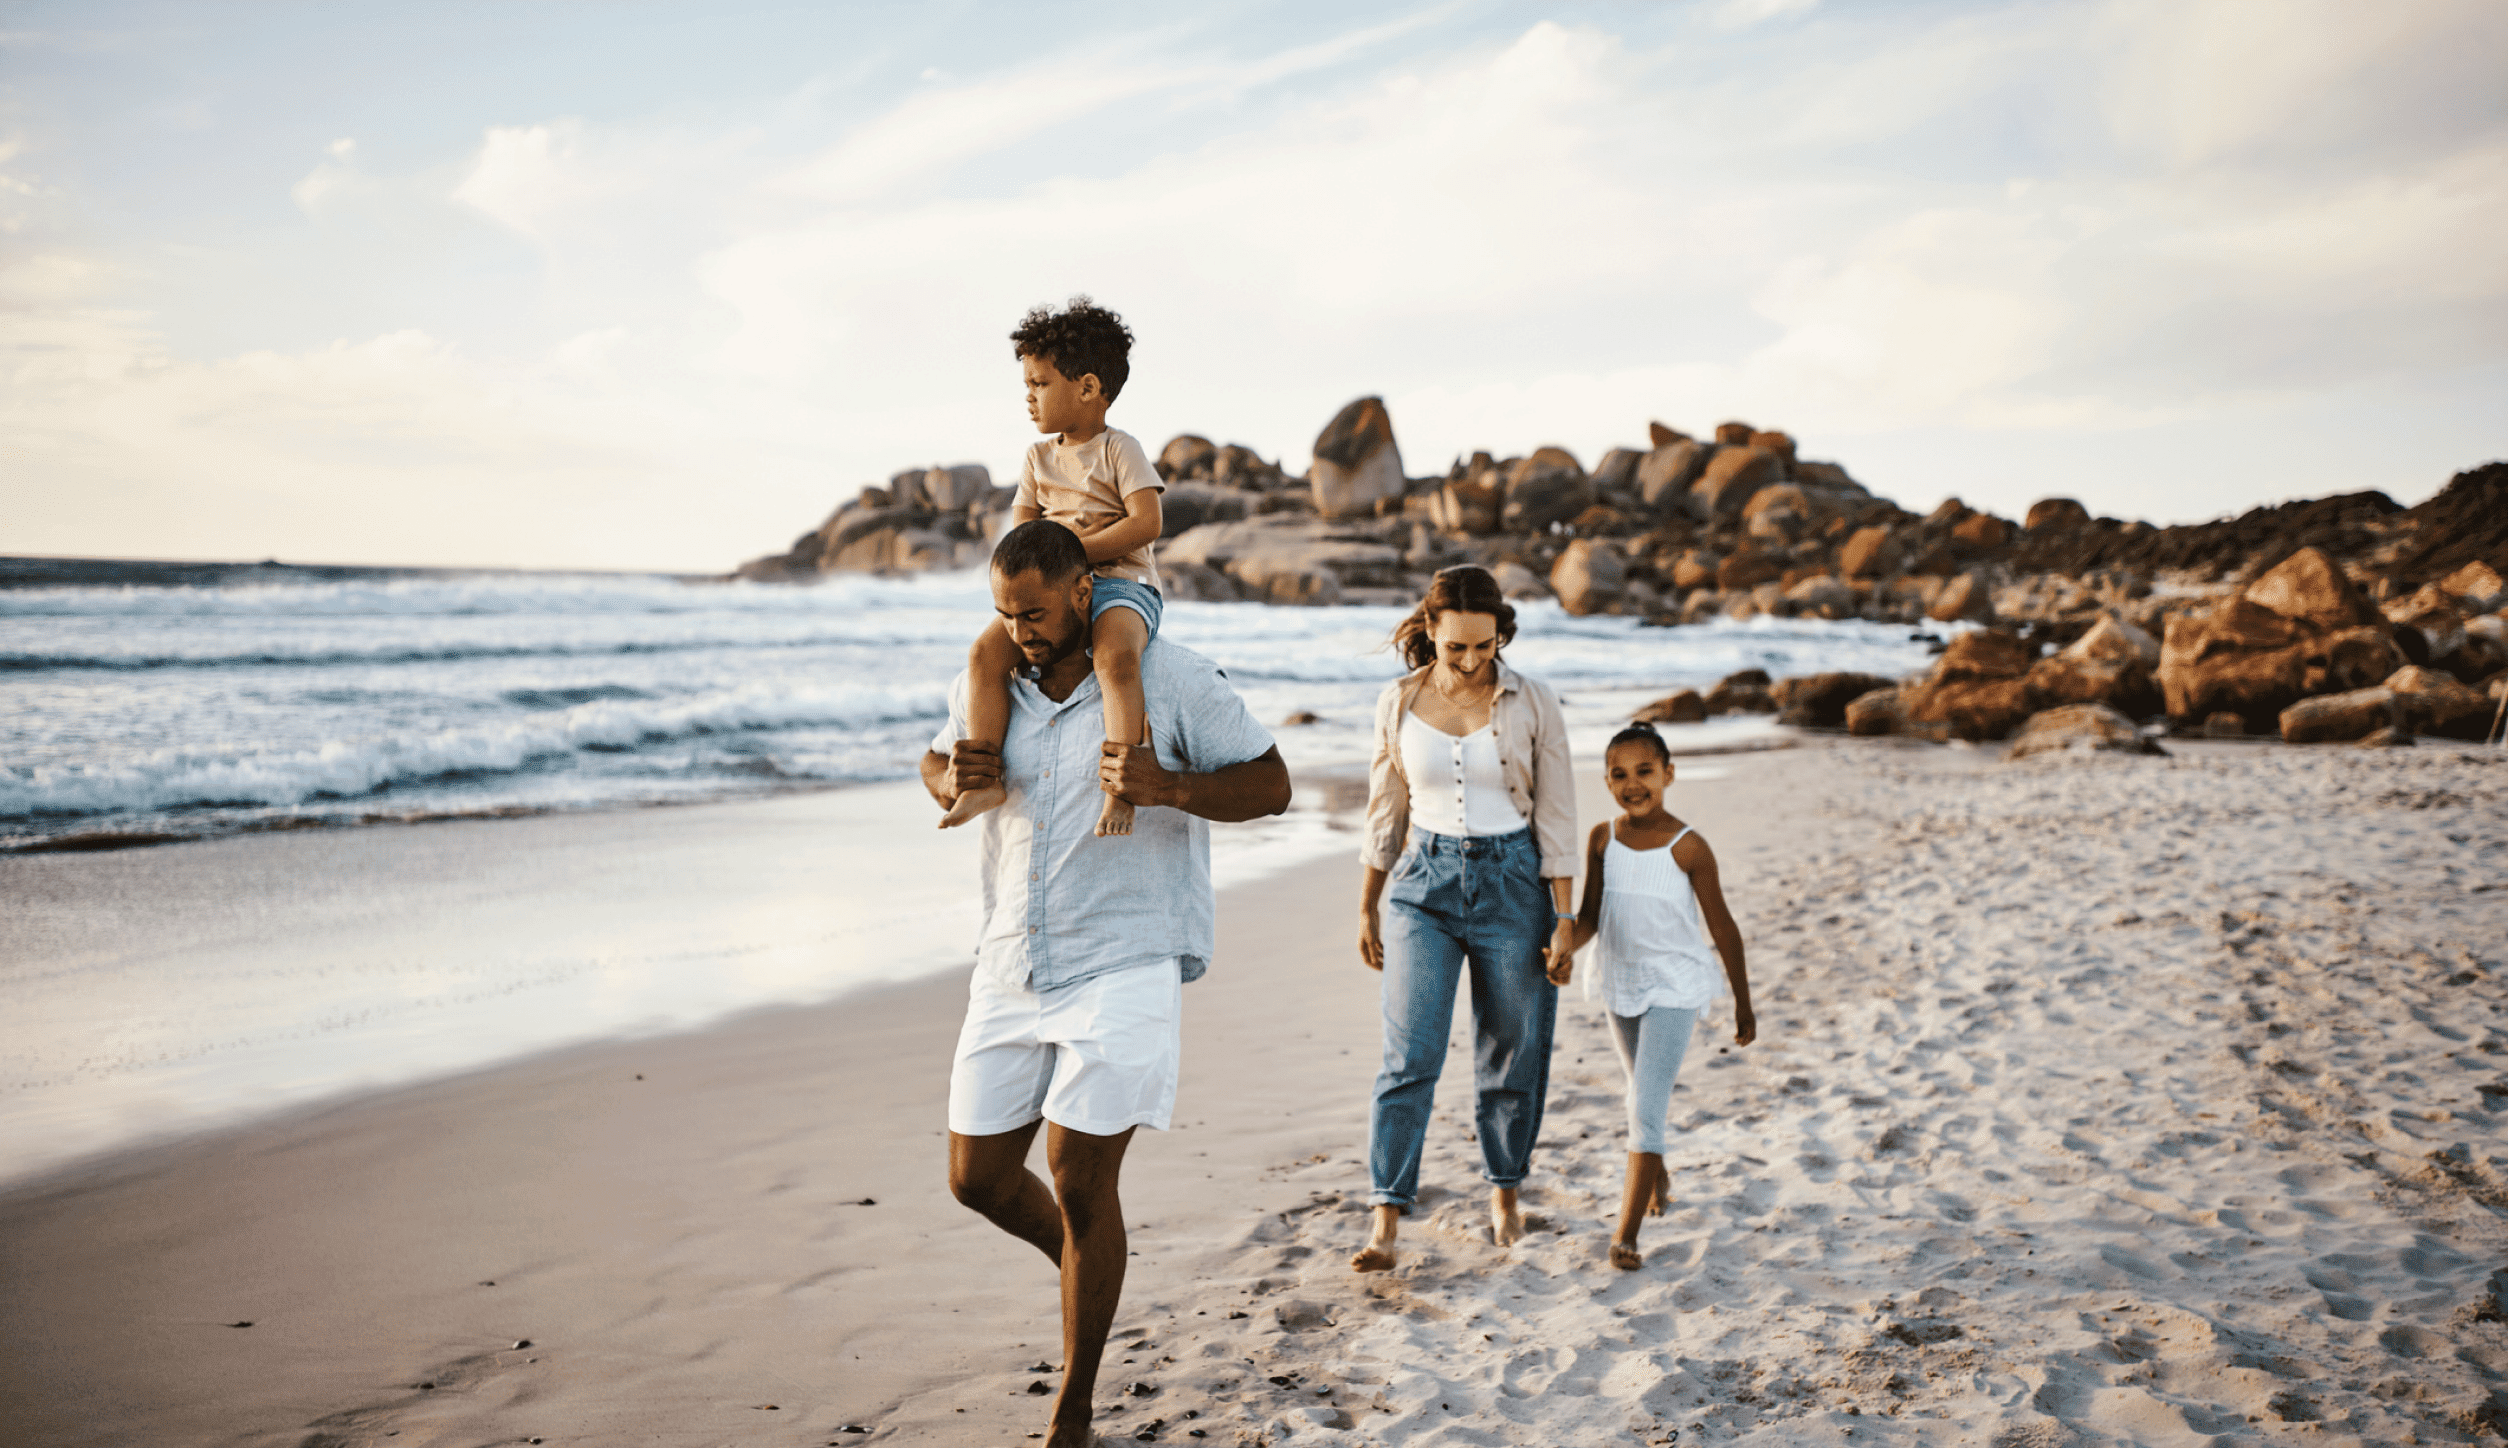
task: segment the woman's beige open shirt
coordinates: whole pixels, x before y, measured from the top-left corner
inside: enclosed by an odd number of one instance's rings
[[[1492,724],[1507,790],[1516,810],[1531,820],[1544,878],[1574,878],[1580,869],[1571,760],[1561,705],[1549,687],[1493,660],[1500,688],[1492,707]],[[1432,664],[1388,685],[1377,702],[1363,863],[1390,872],[1406,845],[1409,831],[1409,786],[1402,767],[1398,730],[1416,695],[1429,679]]]

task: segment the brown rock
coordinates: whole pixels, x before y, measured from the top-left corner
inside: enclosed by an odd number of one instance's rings
[[[1975,574],[1960,574],[1947,580],[1925,612],[1927,618],[1939,622],[1970,621],[1990,624],[1994,617],[1990,590]]]
[[[2045,708],[2095,703],[2134,718],[2144,718],[2162,711],[2164,701],[2151,667],[2137,658],[2122,660],[2076,656],[2068,651],[2040,660],[2029,670],[2028,680]]]
[[[2245,720],[2241,715],[2224,711],[2207,716],[2202,722],[2201,733],[2205,738],[2244,738],[2247,733]]]
[[[1626,565],[1618,550],[1609,543],[1580,537],[1571,542],[1554,563],[1549,578],[1550,588],[1567,612],[1580,617],[1604,612],[1620,599],[1626,588]]]
[[[1550,591],[1542,579],[1526,566],[1513,560],[1507,560],[1494,565],[1491,570],[1503,596],[1511,600],[1550,598]]]
[[[1988,513],[1971,513],[1954,524],[1950,534],[1956,542],[1973,551],[1988,551],[1999,548],[2009,541],[2011,528],[2007,521]]]
[[[1853,616],[1857,601],[1855,593],[1843,583],[1824,571],[1785,585],[1783,597],[1797,616],[1815,616],[1832,620],[1844,619]]]
[[[1981,629],[1961,634],[1952,639],[1927,676],[1933,681],[1953,681],[2016,678],[2026,675],[2038,659],[2033,650],[2016,636],[1996,629]]]
[[[1755,431],[1745,441],[1748,445],[1765,449],[1777,454],[1784,469],[1790,473],[1794,465],[1797,449],[1795,440],[1788,434],[1782,431]]]
[[[2486,563],[2474,559],[2437,581],[2436,587],[2459,600],[2468,612],[2474,614],[2489,612],[2508,602],[2508,581]]]
[[[1844,711],[1844,723],[1849,734],[1857,736],[1881,736],[1896,733],[1904,721],[1900,690],[1894,686],[1866,692],[1849,701]]]
[[[1683,591],[1715,586],[1717,578],[1717,568],[1722,560],[1717,554],[1707,550],[1692,548],[1683,552],[1672,566],[1669,575],[1673,586]]]
[[[1844,494],[1864,494],[1866,490],[1854,480],[1844,467],[1831,461],[1797,461],[1792,464],[1791,471],[1795,480],[1809,486]]]
[[[1316,510],[1326,518],[1372,515],[1380,499],[1402,497],[1407,485],[1390,418],[1381,398],[1369,396],[1355,400],[1340,410],[1316,439],[1310,478]]]
[[[1597,501],[1592,487],[1573,455],[1560,448],[1545,447],[1516,462],[1508,472],[1502,518],[1506,530],[1513,532],[1542,532],[1552,524],[1569,520]]]
[[[2303,547],[2249,584],[2243,593],[2245,599],[2284,617],[2331,630],[2384,623],[2380,612],[2325,553],[2313,547]]]
[[[1157,460],[1158,472],[1169,481],[1192,478],[1206,473],[1217,451],[1216,445],[1209,439],[1197,435],[1183,434],[1171,439],[1162,449]]]
[[[2083,702],[2049,708],[2029,717],[2002,756],[2008,761],[2045,753],[2063,751],[2099,751],[2141,754],[2166,754],[2157,743],[2142,736],[2132,720],[2116,710],[2099,703]]]
[[[2085,525],[2090,521],[2090,514],[2077,500],[2059,497],[2042,500],[2032,505],[2025,516],[2023,526],[2026,531],[2034,533],[2044,530],[2063,530]]]
[[[1774,713],[1779,708],[1769,688],[1770,678],[1764,670],[1748,669],[1733,674],[1720,681],[1707,692],[1705,700],[1709,713],[1717,715],[1737,712],[1758,713]]]
[[[1636,473],[1636,482],[1641,498],[1648,506],[1661,510],[1684,498],[1706,466],[1714,449],[1683,438],[1657,445],[1640,463]]]
[[[2400,628],[2412,628],[2420,637],[2423,656],[2433,661],[2447,658],[2464,645],[2466,618],[2456,596],[2446,591],[2441,585],[2433,584],[2379,606],[2382,616]]]
[[[1937,726],[1949,736],[1974,741],[2001,739],[2038,710],[2038,698],[2025,677],[1992,679],[1932,680],[1901,690],[1903,715],[1911,726]]]
[[[2415,741],[2410,731],[2402,726],[2385,726],[2356,741],[2354,747],[2375,749],[2413,746]]]
[[[1702,723],[1709,715],[1702,695],[1693,690],[1684,689],[1646,705],[1631,716],[1634,722],[1659,723]]]
[[[1615,447],[1606,453],[1590,475],[1597,491],[1623,493],[1634,489],[1637,470],[1647,454],[1638,450]]]
[[[1954,525],[1970,516],[1971,512],[1959,498],[1953,496],[1947,498],[1925,517],[1924,522],[1931,526]]]
[[[1887,526],[1875,525],[1862,528],[1853,533],[1839,552],[1839,569],[1846,577],[1875,577],[1891,571],[1896,561],[1896,549],[1893,544],[1891,531]]]
[[[1445,532],[1475,536],[1485,536],[1497,532],[1501,526],[1504,501],[1503,490],[1495,476],[1488,473],[1477,473],[1458,479],[1448,479],[1432,497],[1431,516],[1436,526]]]
[[[2145,631],[2111,614],[2105,614],[2079,639],[2062,651],[2061,655],[2116,664],[2139,662],[2155,670],[2161,659],[2160,643]]]
[[[1760,488],[1781,480],[1778,455],[1763,449],[1738,446],[1719,449],[1707,463],[1685,496],[1693,514],[1705,520],[1736,516],[1745,502]]]
[[[1159,561],[1160,591],[1165,601],[1234,602],[1244,598],[1244,592],[1227,574],[1206,564],[1175,561],[1163,558]]]
[[[1762,583],[1775,581],[1781,577],[1785,565],[1771,555],[1753,550],[1743,550],[1725,559],[1716,568],[1716,586],[1723,592],[1750,589]]]
[[[1780,722],[1801,727],[1842,728],[1848,704],[1866,693],[1891,687],[1891,680],[1874,675],[1854,672],[1826,672],[1780,680],[1769,691],[1780,709]]]
[[[1717,426],[1715,430],[1715,441],[1720,444],[1739,447],[1747,445],[1756,430],[1748,423],[1737,421],[1728,421]]]
[[[1813,506],[1804,490],[1794,484],[1781,482],[1768,485],[1757,490],[1742,505],[1740,516],[1746,523],[1771,510],[1787,510],[1808,517]]]
[[[2294,744],[2355,741],[2397,722],[2399,716],[2395,691],[2381,686],[2303,699],[2283,709],[2278,716],[2279,731],[2285,742]]]
[[[1690,440],[1687,435],[1658,421],[1651,421],[1648,426],[1650,446],[1660,448],[1673,443]]]
[[[2488,734],[2494,707],[2490,698],[2447,673],[2427,668],[2407,666],[2388,677],[2383,686],[2396,696],[2400,711],[2399,722],[2415,733],[2462,740],[2481,740]]]
[[[2169,617],[2157,676],[2170,717],[2190,720],[2225,711],[2241,714],[2251,732],[2269,732],[2283,710],[2309,696],[2368,687],[2383,680],[2406,662],[2385,623],[2325,632],[2275,612],[2246,596],[2223,601],[2202,618],[2182,614]]]
[[[1321,722],[1321,716],[1312,711],[1300,709],[1292,712],[1281,720],[1282,727],[1300,727],[1312,725]]]

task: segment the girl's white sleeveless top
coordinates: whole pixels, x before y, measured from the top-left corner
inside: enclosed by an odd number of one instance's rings
[[[1714,1002],[1723,984],[1721,966],[1705,928],[1690,876],[1675,863],[1673,849],[1688,828],[1664,847],[1639,851],[1622,844],[1614,830],[1606,838],[1599,928],[1595,943],[1595,971],[1588,977],[1586,999],[1600,998],[1612,1014],[1634,1018],[1655,1007],[1702,1009]]]

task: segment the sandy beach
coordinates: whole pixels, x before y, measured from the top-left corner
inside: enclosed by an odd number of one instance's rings
[[[2508,966],[2508,764],[2498,752],[2175,745],[2172,759],[2056,756],[2003,765],[1989,751],[1814,740],[1791,750],[1687,761],[1671,805],[1716,843],[1752,951],[1762,1042],[1728,1051],[1729,1011],[1705,1023],[1675,1101],[1674,1210],[1648,1227],[1644,1268],[1616,1273],[1602,1259],[1623,1165],[1619,1076],[1597,1008],[1569,995],[1524,1245],[1489,1245],[1468,1125],[1468,1072],[1450,1071],[1401,1267],[1363,1279],[1344,1260],[1363,1232],[1363,1133],[1376,1038],[1375,980],[1352,957],[1356,867],[1341,853],[1223,889],[1221,959],[1189,995],[1178,1129],[1136,1142],[1125,1181],[1135,1257],[1100,1399],[1108,1439],[1237,1444],[1963,1443],[2450,1442],[2499,1432],[2508,1332],[2490,1277],[2508,1249],[2508,1061],[2497,979]],[[62,1170],[0,1197],[0,1439],[13,1445],[1017,1443],[1038,1429],[1058,1352],[1052,1278],[1039,1261],[947,1198],[941,1108],[965,973],[957,969],[679,1033],[581,1045],[453,1078],[308,1108]],[[730,951],[809,884],[768,870],[770,803],[721,806],[707,839],[722,878],[770,881],[710,925]],[[117,886],[181,896],[257,840],[124,854]],[[379,830],[297,883],[345,893],[443,835]],[[518,887],[502,906],[555,939],[605,898]],[[606,815],[522,822],[586,855],[634,846]],[[468,867],[497,880],[529,833],[485,824]]]

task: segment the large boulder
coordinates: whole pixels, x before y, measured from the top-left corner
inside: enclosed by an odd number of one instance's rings
[[[1837,728],[1844,725],[1847,706],[1858,697],[1891,686],[1892,680],[1874,675],[1855,672],[1827,672],[1778,680],[1770,691],[1779,708],[1781,723],[1805,727]]]
[[[2115,710],[2098,703],[2076,703],[2043,710],[2029,717],[2002,756],[2008,761],[2043,753],[2102,751],[2141,754],[2166,754],[2166,750],[2142,735],[2132,720]]]
[[[2039,699],[2027,676],[2036,660],[2033,650],[2016,637],[1996,630],[1981,629],[1956,636],[1923,680],[1901,689],[1903,716],[1912,724],[1938,727],[1939,731],[1971,741],[2001,739],[2039,709]]]
[[[1832,620],[1841,620],[1855,615],[1857,596],[1846,584],[1826,573],[1818,573],[1798,580],[1784,589],[1783,598],[1796,616],[1812,616]]]
[[[2388,677],[2383,686],[2395,695],[2401,715],[2400,722],[2416,733],[2463,740],[2481,740],[2487,735],[2495,706],[2489,697],[2447,673],[2427,668],[2408,666]]]
[[[944,467],[934,467],[922,473],[919,489],[921,505],[939,512],[962,511],[988,499],[993,489],[988,469],[980,462]]]
[[[1631,716],[1633,722],[1658,723],[1702,723],[1709,715],[1702,695],[1693,690],[1684,689],[1644,706]]]
[[[1674,587],[1684,593],[1694,589],[1716,587],[1717,567],[1723,560],[1711,550],[1692,548],[1684,551],[1673,561],[1667,571],[1658,564],[1658,571],[1665,573]]]
[[[2087,524],[2091,518],[2085,507],[2074,499],[2058,497],[2045,499],[2033,504],[2024,517],[2023,528],[2030,533],[2065,530]]]
[[[1715,441],[1720,444],[1735,446],[1747,446],[1757,429],[1747,422],[1729,421],[1717,425],[1715,429]]]
[[[1499,531],[1505,499],[1502,479],[1491,469],[1476,469],[1458,477],[1450,477],[1431,498],[1431,518],[1444,532],[1483,537]]]
[[[1577,538],[1562,551],[1549,574],[1549,587],[1569,614],[1583,616],[1606,612],[1622,598],[1627,586],[1627,567],[1616,546],[1588,538]]]
[[[1844,723],[1849,734],[1857,736],[1885,736],[1898,732],[1905,723],[1900,690],[1895,686],[1868,691],[1848,702],[1844,712]]]
[[[1779,456],[1781,470],[1790,476],[1793,470],[1798,449],[1795,440],[1788,434],[1780,430],[1755,431],[1746,439],[1747,445],[1765,449]]]
[[[1661,447],[1674,442],[1690,440],[1688,435],[1658,421],[1650,421],[1648,425],[1649,447]]]
[[[2385,621],[2377,608],[2323,551],[2313,547],[2303,547],[2246,586],[2244,598],[2284,617],[2327,630],[2380,625]]]
[[[2009,541],[2011,530],[2009,522],[1991,514],[1979,512],[1960,517],[1951,527],[1951,537],[1960,546],[1971,552],[1985,552],[2000,548]]]
[[[1590,476],[1597,491],[1625,493],[1635,490],[1637,473],[1647,453],[1629,448],[1615,447],[1606,452]]]
[[[1848,577],[1876,577],[1894,570],[1897,560],[1897,551],[1893,543],[1891,530],[1887,526],[1873,525],[1856,530],[1841,548],[1838,556],[1840,573]]]
[[[1736,672],[1719,681],[1704,696],[1709,713],[1718,715],[1737,712],[1758,713],[1775,713],[1779,707],[1772,693],[1770,676],[1764,670],[1753,668]]]
[[[2135,719],[2161,712],[2164,702],[2154,674],[2159,655],[2159,644],[2143,631],[2110,615],[2103,615],[2083,637],[2051,657],[2038,660],[2029,670],[2027,678],[2045,708],[2096,703]]]
[[[1161,496],[1162,535],[1171,538],[1204,523],[1233,521],[1245,518],[1253,511],[1254,496],[1236,489],[1195,482],[1170,483]]]
[[[1310,605],[1338,603],[1346,586],[1395,587],[1406,580],[1401,550],[1386,544],[1344,534],[1328,522],[1295,514],[1269,514],[1236,521],[1207,523],[1188,530],[1161,546],[1160,564],[1196,564],[1218,569],[1233,579],[1247,597],[1276,603]]]
[[[1170,439],[1162,449],[1156,461],[1156,467],[1162,477],[1170,481],[1206,476],[1217,451],[1216,445],[1206,438],[1190,434],[1183,434]]]
[[[2278,729],[2284,741],[2295,744],[2358,741],[2399,722],[2396,692],[2380,685],[2367,688],[2307,698],[2291,704],[2278,714]]]
[[[1544,447],[1515,463],[1508,473],[1502,524],[1510,532],[1540,532],[1576,517],[1595,502],[1594,490],[1574,456],[1562,448]]]
[[[2467,614],[2481,614],[2495,610],[2508,601],[2508,582],[2486,562],[2475,560],[2466,563],[2438,581],[2435,586],[2456,599]]]
[[[1537,600],[1551,597],[1550,591],[1540,577],[1522,563],[1512,560],[1504,560],[1490,569],[1503,597],[1512,600]]]
[[[1723,560],[1716,568],[1716,587],[1722,591],[1748,590],[1764,583],[1773,582],[1782,577],[1785,566],[1779,557],[1752,549],[1744,549]]]
[[[2457,652],[2466,641],[2466,617],[2458,598],[2437,584],[2429,584],[2404,597],[2393,599],[2380,606],[2381,615],[2400,630],[2409,628],[2417,637],[2421,657],[2431,661],[2442,660]],[[2409,651],[2413,643],[2399,635],[2399,642]]]
[[[1641,500],[1651,507],[1662,510],[1683,499],[1705,468],[1715,450],[1712,444],[1702,445],[1685,437],[1656,445],[1640,462],[1635,477]]]
[[[1720,448],[1708,462],[1685,496],[1692,514],[1706,521],[1734,517],[1758,489],[1783,480],[1778,455],[1769,450],[1744,445]]]
[[[1995,621],[1991,588],[1983,579],[1972,573],[1962,573],[1947,579],[1925,611],[1927,618],[1940,622],[1966,621],[1987,624]]]
[[[1402,497],[1407,483],[1389,415],[1380,397],[1360,397],[1343,408],[1317,437],[1310,477],[1317,512],[1328,518],[1373,515],[1380,500]]]

